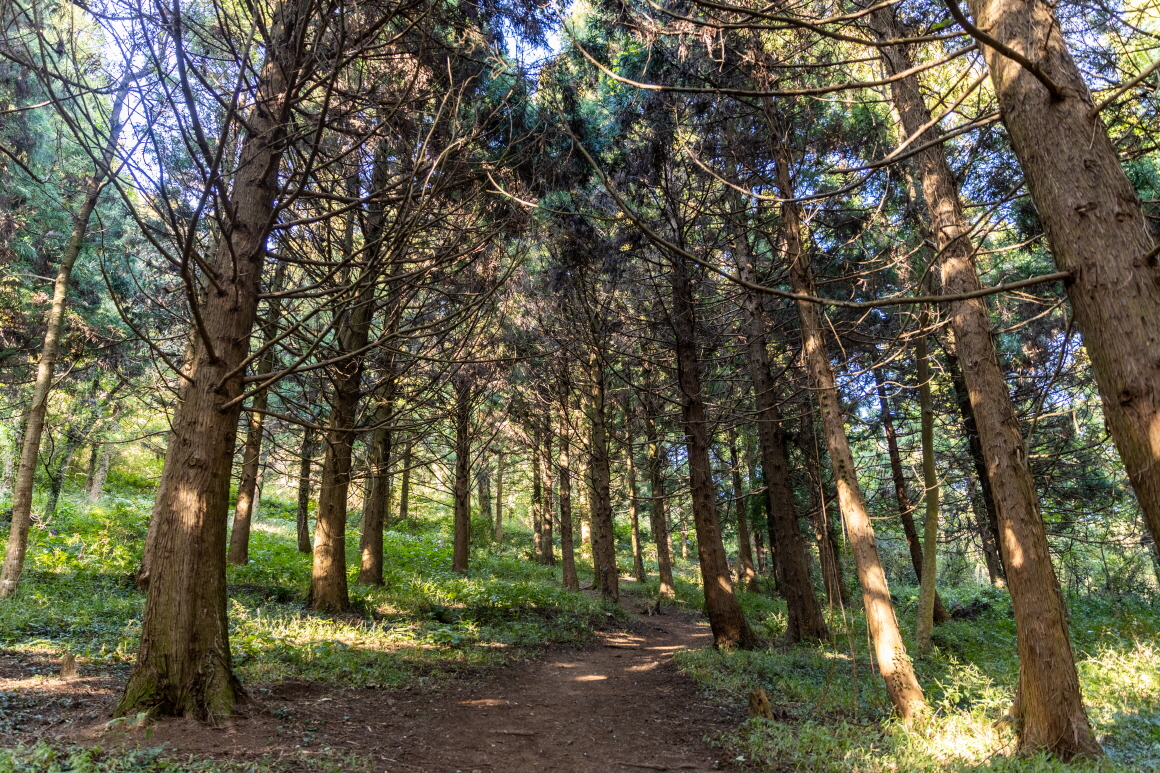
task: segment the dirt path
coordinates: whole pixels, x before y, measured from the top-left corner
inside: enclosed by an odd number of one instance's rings
[[[442,773],[522,773],[526,771],[565,771],[572,773],[645,770],[698,771],[729,769],[703,739],[735,726],[743,717],[739,707],[707,706],[689,679],[679,674],[671,661],[674,650],[711,646],[709,628],[698,616],[675,611],[659,616],[639,616],[632,632],[597,633],[597,646],[581,650],[550,650],[536,662],[513,665],[484,677],[423,691],[341,690],[319,683],[287,682],[262,693],[263,711],[216,729],[184,720],[154,724],[147,739],[143,733],[110,733],[104,730],[105,710],[99,722],[75,722],[61,740],[132,746],[166,745],[173,752],[241,761],[264,757],[297,757],[330,747],[372,757],[376,770]]]

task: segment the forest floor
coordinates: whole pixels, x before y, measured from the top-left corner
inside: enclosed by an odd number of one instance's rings
[[[713,642],[707,625],[699,615],[672,609],[659,616],[642,614],[648,602],[625,581],[621,606],[633,615],[626,629],[598,632],[594,647],[548,649],[541,657],[426,689],[343,688],[320,682],[291,680],[257,691],[248,716],[215,727],[174,719],[142,725],[108,723],[126,673],[121,669],[68,681],[46,677],[57,665],[52,658],[0,657],[0,691],[10,694],[35,683],[38,705],[23,707],[40,721],[24,723],[18,740],[27,744],[44,737],[65,743],[121,750],[164,747],[168,757],[206,759],[235,764],[263,760],[304,761],[313,753],[348,754],[377,771],[471,772],[684,770],[697,771],[728,769],[728,763],[704,739],[733,729],[745,719],[742,706],[710,706],[691,679],[677,672],[672,653],[709,647]]]

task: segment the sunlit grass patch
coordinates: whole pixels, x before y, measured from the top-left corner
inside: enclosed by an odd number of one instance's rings
[[[130,751],[116,751],[95,747],[58,747],[41,741],[33,745],[0,749],[0,773],[128,773],[280,773],[284,771],[315,771],[319,773],[368,773],[375,768],[370,757],[329,749],[312,753],[292,752],[277,759],[269,758],[245,762],[229,762],[173,756],[161,747]]]

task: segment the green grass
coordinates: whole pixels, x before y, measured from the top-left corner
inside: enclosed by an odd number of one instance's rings
[[[375,767],[369,758],[328,749],[308,754],[298,753],[276,760],[267,758],[249,762],[225,762],[209,759],[177,758],[166,754],[163,748],[128,751],[107,751],[99,747],[57,747],[41,741],[33,745],[0,750],[0,773],[277,773],[288,771],[316,771],[320,773],[368,773]]]

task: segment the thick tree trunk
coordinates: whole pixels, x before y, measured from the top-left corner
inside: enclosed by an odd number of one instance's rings
[[[750,592],[757,592],[756,575],[750,541],[748,509],[747,505],[748,495],[742,484],[741,470],[737,450],[735,431],[731,431],[729,437],[729,449],[732,485],[738,534],[739,561],[738,584]]]
[[[245,122],[245,134],[231,196],[228,229],[221,235],[212,267],[219,289],[206,293],[201,305],[201,325],[185,365],[155,503],[141,580],[148,588],[137,661],[115,714],[122,716],[144,712],[202,718],[232,714],[244,694],[231,669],[226,602],[225,560],[231,471],[241,404],[243,365],[256,315],[261,279],[290,110],[287,90],[297,81],[297,47],[291,43],[308,19],[298,15],[300,5],[286,3],[276,6],[254,106]]]
[[[672,555],[669,520],[666,505],[664,473],[665,459],[663,449],[659,440],[655,422],[655,405],[649,397],[643,401],[645,409],[644,424],[646,438],[650,489],[650,526],[657,553],[659,588],[659,595],[663,598],[675,598],[675,589],[672,568]]]
[[[1059,269],[1073,272],[1065,287],[1102,396],[1105,416],[1154,540],[1160,542],[1160,327],[1160,261],[1140,202],[1101,120],[1093,114],[1093,99],[1068,49],[1052,4],[1030,0],[968,0],[977,24],[1000,42],[1034,60],[1062,92],[1056,100],[1031,73],[987,45],[982,46],[1006,127]],[[1058,742],[1056,735],[1070,733],[1065,724],[1049,723],[1041,731],[1025,731],[1024,748],[1051,748],[1063,757],[1098,753],[1090,734],[1078,733]],[[1087,724],[1077,715],[1071,721],[1078,728]]]
[[[68,289],[74,265],[82,250],[89,223],[100,196],[110,179],[112,165],[123,124],[122,117],[124,103],[132,81],[127,74],[115,95],[109,122],[110,132],[101,158],[87,182],[84,198],[73,220],[73,229],[61,259],[53,285],[53,298],[46,320],[44,341],[39,359],[24,431],[22,448],[13,489],[12,516],[3,564],[0,570],[0,599],[15,594],[22,573],[27,547],[35,474],[48,407],[48,400],[54,378],[66,313]]]
[[[979,432],[997,508],[1004,558],[1015,616],[1020,660],[1020,681],[1014,714],[1020,721],[1020,747],[1026,751],[1044,750],[1066,758],[1101,754],[1084,709],[1068,633],[1066,611],[1052,564],[1025,445],[991,336],[989,314],[982,298],[952,303],[950,310],[952,326]],[[972,4],[981,24],[1038,59],[1039,49],[1016,37],[1031,31],[1041,40],[1047,29],[1052,71],[1065,64],[1070,88],[1083,91],[1052,104],[1040,85],[1014,63],[987,50],[987,59],[1015,149],[1024,159],[1028,182],[1037,203],[1044,208],[1043,193],[1068,199],[1073,191],[1082,197],[1069,203],[1066,216],[1077,223],[1103,222],[1109,228],[1095,242],[1068,224],[1047,225],[1049,237],[1066,235],[1068,252],[1081,243],[1086,254],[1072,262],[1056,253],[1062,268],[1083,269],[1080,263],[1097,258],[1109,266],[1076,281],[1090,289],[1072,292],[1073,303],[1093,300],[1088,292],[1099,288],[1101,274],[1112,281],[1117,304],[1134,295],[1123,276],[1112,278],[1118,254],[1127,249],[1132,261],[1152,248],[1139,217],[1140,238],[1129,248],[1113,213],[1130,217],[1131,204],[1140,209],[1107,138],[1085,115],[1091,102],[1065,49],[1051,7],[1014,0],[985,1]],[[972,245],[953,176],[940,145],[918,154],[917,158],[933,236],[942,257],[942,290],[951,295],[979,288]],[[892,95],[907,135],[915,135],[931,118],[914,77],[893,82]],[[1067,172],[1066,185],[1035,175],[1032,166],[1079,162]],[[882,48],[887,71],[898,72],[911,66],[907,50],[899,47]],[[892,8],[873,15],[882,35],[896,34]],[[1149,351],[1149,345],[1123,332],[1133,359]],[[1158,343],[1154,329],[1146,335],[1152,346],[1149,380],[1155,381]],[[1028,147],[1042,146],[1054,160],[1025,160]],[[1082,151],[1077,151],[1077,119],[1082,123]],[[1106,177],[1113,166],[1123,185]],[[1101,344],[1088,342],[1094,361]],[[1109,385],[1106,371],[1100,381],[1104,396]],[[1143,394],[1157,395],[1154,383]],[[1155,282],[1147,293],[1157,299]],[[934,138],[933,130],[916,141]],[[1024,125],[1033,116],[1034,128]]]
[[[466,573],[469,565],[471,526],[470,512],[471,470],[471,435],[470,428],[472,393],[472,386],[467,375],[462,373],[453,378],[456,400],[455,425],[455,447],[456,453],[454,491],[454,530],[452,571]]]
[[[926,712],[927,706],[902,639],[887,583],[878,552],[873,527],[857,477],[854,461],[845,431],[836,381],[826,348],[820,311],[813,303],[797,301],[802,333],[804,355],[821,413],[825,437],[838,490],[839,505],[845,522],[862,590],[866,618],[878,661],[879,669],[896,712],[906,723]],[[784,232],[791,285],[795,293],[816,295],[812,271],[802,243],[800,214],[796,203],[788,201],[782,207]],[[782,198],[792,200],[795,196],[786,159],[783,152],[776,162],[777,185]]]
[[[619,602],[619,575],[616,560],[610,487],[611,475],[606,420],[605,374],[598,356],[594,352],[588,362],[589,388],[585,394],[585,409],[589,423],[589,450],[588,469],[590,480],[590,517],[593,545],[594,582],[598,582],[603,598],[615,602]]]
[[[898,443],[897,434],[889,404],[881,370],[876,368],[874,372],[880,409],[880,415],[886,439],[893,483],[904,533],[908,545],[912,566],[920,585],[923,577],[923,547],[913,518],[914,506],[908,494]],[[936,592],[934,602],[934,622],[941,623],[951,619],[940,597]]]
[[[960,368],[958,357],[952,342],[944,341],[944,350],[946,367],[951,379],[963,423],[963,429],[968,441],[968,446],[981,496],[981,504],[976,496],[973,480],[969,481],[971,497],[978,513],[980,541],[991,584],[998,589],[1006,586],[1005,575],[999,546],[1000,542],[997,512],[986,463],[968,388]]]
[[[715,645],[720,648],[752,648],[758,646],[760,640],[750,627],[733,590],[719,523],[710,458],[710,440],[698,362],[694,295],[684,257],[671,252],[669,259],[672,288],[672,322],[679,391],[686,442],[693,519],[697,537],[699,561],[705,597],[705,609],[714,637]],[[680,234],[680,230],[674,222],[673,232]]]
[[[779,590],[788,604],[787,640],[793,642],[804,640],[823,640],[829,635],[811,580],[805,545],[800,533],[785,451],[776,391],[771,374],[760,298],[754,292],[745,292],[742,297],[744,335],[746,339],[750,376],[754,390],[758,436],[768,500],[768,524],[770,545],[776,547],[775,562]],[[735,256],[741,278],[755,282],[756,276],[747,236],[740,232],[734,238]]]
[[[631,524],[631,534],[634,568],[634,579],[641,584],[647,581],[643,560],[639,521],[638,494],[636,470],[633,446],[631,436],[626,445],[626,474],[628,485],[629,503],[629,512]]]
[[[558,460],[560,522],[562,577],[564,587],[577,592],[580,588],[575,564],[572,507],[570,459],[570,440],[571,436],[566,409],[562,413],[561,430],[559,436],[560,449]]]
[[[314,445],[314,430],[307,426],[303,431],[303,438],[300,451],[300,460],[297,495],[297,516],[296,520],[297,542],[299,552],[306,553],[312,552],[312,546],[309,527],[309,505],[311,489],[311,473],[312,459],[315,452]]]

